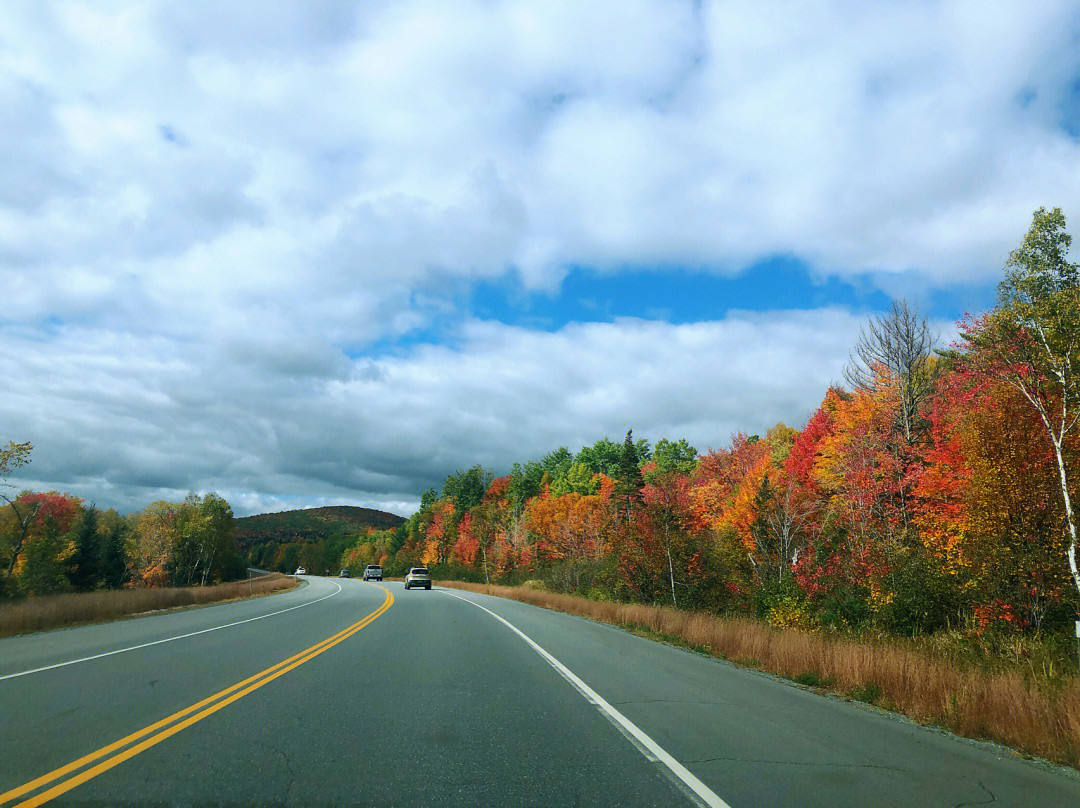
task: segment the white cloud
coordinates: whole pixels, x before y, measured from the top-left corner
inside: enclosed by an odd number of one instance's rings
[[[634,4],[368,4],[355,14],[335,4],[228,4],[209,13],[167,5],[96,7],[28,4],[4,21],[0,85],[14,112],[0,136],[5,183],[0,248],[11,266],[67,271],[73,264],[106,275],[133,271],[145,284],[192,269],[186,253],[197,251],[206,272],[251,276],[253,286],[266,284],[259,242],[283,249],[274,262],[337,297],[332,279],[360,274],[376,295],[393,297],[432,276],[491,277],[516,266],[527,286],[552,290],[570,263],[604,268],[685,264],[732,272],[766,255],[796,254],[822,273],[915,272],[921,283],[988,282],[1038,205],[1080,203],[1080,144],[1059,126],[1063,103],[1080,70],[1074,47],[1080,16],[1069,3],[788,4],[675,4],[641,1]],[[249,260],[234,255],[232,232],[254,232]],[[31,316],[40,310],[16,295],[15,312]]]
[[[723,443],[731,431],[803,418],[842,363],[859,323],[842,309],[731,316],[721,322],[681,326],[636,321],[570,325],[553,334],[472,321],[458,306],[474,283],[516,274],[525,288],[556,295],[571,265],[599,269],[695,267],[730,274],[771,255],[800,258],[816,277],[871,278],[880,288],[930,298],[959,284],[988,287],[1040,204],[1080,216],[1080,111],[1075,93],[1080,12],[1069,2],[781,3],[439,3],[409,3],[8,4],[0,23],[0,280],[6,392],[0,409],[6,434],[38,443],[33,474],[134,508],[156,492],[215,486],[253,504],[343,498],[400,505],[451,468],[479,461],[493,466],[632,426],[644,436],[685,435],[702,448]],[[451,342],[363,357],[366,348],[464,319]]]
[[[288,504],[323,504],[334,500],[409,510],[419,492],[452,471],[477,463],[504,473],[512,462],[534,458],[563,443],[574,450],[605,435],[618,439],[629,426],[641,437],[686,437],[702,450],[724,445],[736,429],[762,432],[778,420],[800,424],[839,375],[860,316],[836,308],[811,311],[733,314],[723,321],[676,325],[640,320],[571,325],[553,333],[477,321],[463,324],[459,347],[424,345],[403,356],[349,361],[340,356],[320,359],[319,345],[257,352],[231,345],[216,353],[210,345],[179,340],[145,339],[65,326],[50,334],[5,329],[0,371],[8,381],[0,418],[13,435],[35,442],[34,461],[20,482],[70,491],[122,509],[138,508],[155,498],[211,488],[233,496],[238,511]]]

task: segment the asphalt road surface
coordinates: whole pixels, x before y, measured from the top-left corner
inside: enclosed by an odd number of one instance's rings
[[[611,627],[513,602],[452,590],[404,591],[401,584],[310,577],[301,589],[250,601],[0,640],[0,805],[391,806],[950,806],[987,804],[1047,808],[1080,805],[1080,779],[1074,773],[1023,759],[998,747],[961,740],[867,707],[821,696],[757,673],[637,637]]]

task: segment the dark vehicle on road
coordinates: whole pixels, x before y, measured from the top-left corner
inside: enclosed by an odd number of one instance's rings
[[[429,569],[421,567],[411,568],[405,578],[405,589],[420,587],[429,590],[431,589],[431,579]]]
[[[380,565],[367,565],[364,571],[363,578],[364,581],[373,580],[383,581],[383,572]]]

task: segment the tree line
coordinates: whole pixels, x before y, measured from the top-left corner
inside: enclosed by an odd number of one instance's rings
[[[344,567],[381,562],[390,575],[416,563],[431,566],[441,575],[504,583],[542,580],[547,587],[597,598],[627,600],[759,615],[780,626],[870,628],[905,634],[923,634],[946,628],[1031,633],[1071,628],[1080,603],[1076,516],[1080,359],[1080,275],[1067,256],[1070,242],[1061,210],[1038,210],[1021,244],[1009,257],[993,311],[961,320],[957,344],[938,348],[925,318],[903,300],[867,324],[855,343],[843,386],[835,385],[800,430],[778,423],[763,436],[736,433],[727,447],[700,454],[684,440],[636,441],[629,430],[621,444],[605,438],[574,453],[563,446],[498,478],[478,466],[449,475],[441,490],[423,492],[420,509],[399,529],[360,536],[341,556]]]
[[[102,510],[66,493],[24,491],[14,496],[0,494],[5,504],[0,513],[0,599],[63,592],[79,592],[135,586],[155,587],[204,585],[242,577],[246,570],[234,542],[234,517],[229,503],[216,494],[191,494],[182,502],[156,501],[137,514],[121,515],[112,509]],[[0,479],[29,462],[32,444],[10,442],[0,450]]]

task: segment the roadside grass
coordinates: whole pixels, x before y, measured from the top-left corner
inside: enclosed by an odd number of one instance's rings
[[[748,667],[785,677],[801,684],[902,713],[920,723],[941,726],[963,736],[1000,742],[1027,754],[1080,768],[1080,678],[1073,676],[1050,678],[1029,675],[1020,669],[992,670],[946,658],[895,639],[866,640],[794,629],[780,629],[752,619],[723,617],[662,607],[591,600],[529,588],[498,586],[439,580],[438,585],[507,598],[623,627],[644,635],[682,645]]]
[[[267,594],[296,586],[298,581],[294,578],[276,572],[250,579],[203,587],[167,588],[138,588],[52,595],[0,603],[0,637],[4,637],[82,624],[101,622],[152,611],[194,606]]]

